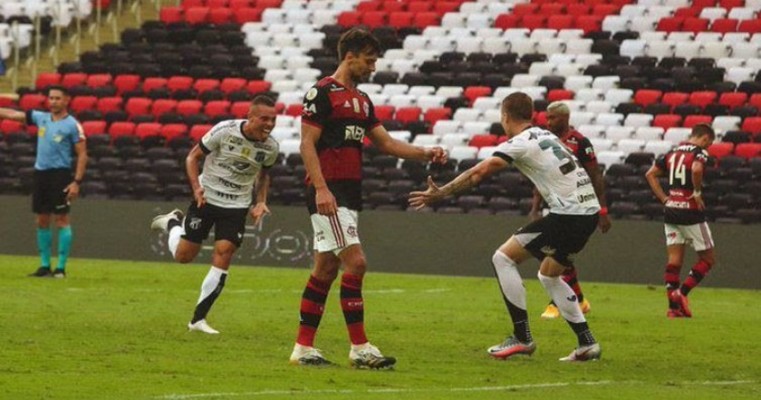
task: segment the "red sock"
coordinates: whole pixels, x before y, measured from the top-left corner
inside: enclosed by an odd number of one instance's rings
[[[680,290],[683,295],[687,296],[692,289],[696,287],[707,274],[713,266],[702,260],[699,260],[693,267],[681,287]]]
[[[678,308],[678,304],[671,300],[671,294],[679,288],[680,280],[680,273],[681,265],[667,264],[665,268],[664,280],[666,287],[667,292],[667,296],[669,303],[669,307],[673,309]]]
[[[577,272],[575,267],[571,266],[571,267],[566,268],[561,277],[565,283],[566,282],[569,285],[576,295],[579,303],[580,303],[585,299],[577,279]]]
[[[364,328],[364,305],[361,291],[363,276],[344,273],[341,278],[341,290],[340,295],[341,301],[341,305],[345,319],[351,343],[356,345],[365,343],[369,340],[367,340]]]
[[[312,347],[314,342],[314,338],[324,311],[326,299],[332,282],[319,281],[315,276],[310,276],[303,294],[300,309],[300,324],[298,332],[297,343],[306,346]]]

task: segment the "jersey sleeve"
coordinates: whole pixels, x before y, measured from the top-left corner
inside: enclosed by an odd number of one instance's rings
[[[230,123],[224,121],[217,124],[204,135],[200,140],[199,145],[204,154],[208,154],[213,151],[218,149],[220,145],[225,124]]]
[[[588,138],[584,137],[579,143],[578,149],[576,155],[580,162],[585,166],[597,166],[597,160],[595,151],[593,146],[591,142]]]
[[[273,140],[274,149],[270,154],[264,161],[261,165],[265,168],[271,168],[276,162],[278,157],[279,151],[279,144],[278,142]]]
[[[71,142],[75,144],[86,139],[82,125],[78,122],[74,120],[74,128],[71,133]]]
[[[524,156],[528,150],[528,142],[525,138],[519,137],[515,137],[498,145],[493,154],[493,156],[499,157],[510,163]]]
[[[692,162],[699,162],[703,164],[704,165],[709,164],[709,155],[708,151],[704,149],[698,148],[695,152],[694,161]]]
[[[369,107],[368,114],[368,131],[369,131],[375,128],[381,124],[376,115],[374,105],[370,99],[369,96],[365,95]]]
[[[659,156],[655,159],[654,165],[659,169],[663,171],[665,171],[668,169],[666,164],[667,156],[671,153],[666,153]]]
[[[28,110],[26,113],[26,124],[29,125],[33,125],[37,126],[40,119],[43,113],[39,111],[35,110]]]
[[[327,88],[323,86],[322,87],[314,86],[305,94],[303,102],[302,123],[306,123],[321,128],[324,126],[332,111]]]

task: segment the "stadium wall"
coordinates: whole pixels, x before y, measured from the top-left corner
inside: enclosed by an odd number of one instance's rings
[[[492,276],[491,256],[496,248],[527,219],[523,217],[368,211],[361,213],[360,232],[371,270],[406,273],[475,276]],[[72,214],[74,233],[73,257],[171,262],[162,238],[149,230],[150,219],[156,214],[169,211],[174,207],[185,209],[188,205],[159,202],[81,199],[74,204]],[[662,224],[651,221],[617,220],[609,234],[595,233],[585,250],[577,259],[580,277],[584,281],[650,284],[660,287],[666,259]],[[248,226],[244,243],[234,263],[238,265],[260,265],[309,268],[311,251],[311,228],[306,210],[300,207],[272,207],[272,214],[261,227]],[[705,282],[706,286],[761,289],[761,270],[756,259],[757,246],[761,243],[761,226],[712,224],[712,229],[717,248],[718,263]],[[35,255],[37,250],[29,197],[0,196],[0,226],[2,230],[0,254]],[[535,277],[536,263],[523,268],[523,277],[531,279]],[[209,262],[211,246],[205,246],[196,262]],[[689,268],[696,258],[689,253],[684,269]]]

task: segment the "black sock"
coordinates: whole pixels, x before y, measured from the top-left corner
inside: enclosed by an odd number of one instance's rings
[[[587,322],[575,323],[568,321],[569,324],[578,337],[579,346],[587,346],[596,343],[596,341],[589,328]]]
[[[531,343],[533,340],[530,330],[527,311],[514,305],[503,297],[513,322],[514,330],[513,335],[520,341],[524,343]]]

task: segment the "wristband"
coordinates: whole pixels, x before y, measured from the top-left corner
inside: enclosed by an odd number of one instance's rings
[[[607,216],[608,214],[608,208],[606,207],[601,207],[600,212],[599,210],[599,215],[602,216]]]
[[[74,179],[74,183],[78,184],[79,186],[82,182],[82,179]]]

